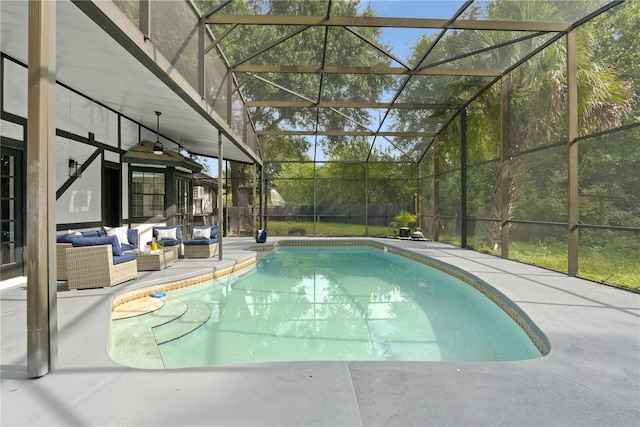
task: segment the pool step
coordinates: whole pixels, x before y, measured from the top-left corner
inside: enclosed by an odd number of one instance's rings
[[[196,300],[185,300],[187,307],[186,313],[170,321],[158,326],[152,328],[153,334],[158,345],[180,338],[184,336],[203,325],[211,317],[211,311],[209,306],[204,302]]]
[[[182,316],[188,311],[188,305],[183,300],[166,298],[162,307],[155,311],[134,317],[112,320],[111,325],[109,355],[116,362],[128,366],[139,368],[160,369],[165,368],[162,360],[152,328],[169,323]]]
[[[114,330],[121,326],[112,324],[111,341],[110,340],[109,355],[112,360],[123,365],[136,368],[163,369],[164,365],[152,332],[150,328],[141,326],[130,327],[125,330]]]
[[[149,314],[150,323],[147,325],[151,328],[153,328],[169,323],[182,316],[188,311],[189,307],[185,301],[173,298],[165,298],[165,304],[161,309]]]

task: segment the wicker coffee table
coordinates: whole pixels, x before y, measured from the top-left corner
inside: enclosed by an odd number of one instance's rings
[[[166,251],[140,252],[137,257],[137,270],[142,271],[161,270],[173,265],[174,259],[174,252],[170,250]]]

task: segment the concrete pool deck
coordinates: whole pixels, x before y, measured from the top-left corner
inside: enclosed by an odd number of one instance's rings
[[[54,371],[38,379],[28,379],[26,365],[26,289],[23,284],[0,291],[1,351],[0,425],[68,426],[73,425],[269,425],[372,426],[447,425],[640,426],[640,294],[562,275],[558,273],[438,243],[383,239],[369,239],[427,255],[468,271],[496,288],[523,309],[548,337],[552,351],[541,359],[510,362],[308,362],[235,365],[174,370],[142,370],[121,366],[108,359],[107,348],[112,297],[126,291],[201,274],[242,262],[255,255],[245,249],[256,244],[248,238],[227,238],[223,247],[223,262],[216,257],[208,260],[180,260],[164,271],[140,272],[137,279],[112,288],[72,291],[61,289],[58,295],[58,358]],[[267,245],[279,239],[270,237]]]

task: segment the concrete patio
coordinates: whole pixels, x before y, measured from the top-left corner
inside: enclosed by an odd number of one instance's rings
[[[161,272],[141,272],[136,280],[111,288],[76,291],[61,290],[58,294],[59,352],[55,371],[39,379],[28,379],[26,365],[26,292],[24,284],[1,290],[1,425],[67,426],[78,425],[253,425],[386,426],[433,425],[640,426],[640,295],[554,272],[438,243],[379,239],[383,243],[425,254],[470,272],[499,290],[523,309],[548,337],[552,351],[545,357],[527,361],[478,363],[436,362],[318,362],[235,365],[176,370],[141,370],[121,366],[108,359],[107,350],[112,297],[125,291],[201,274],[247,260],[256,253],[245,250],[256,243],[249,238],[228,238],[223,247],[224,260],[181,260]],[[278,240],[270,237],[268,244]]]

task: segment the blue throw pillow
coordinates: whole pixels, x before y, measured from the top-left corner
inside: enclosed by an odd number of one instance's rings
[[[81,233],[77,232],[71,232],[73,233],[62,234],[56,235],[56,243],[71,243],[71,240],[74,239],[83,237]]]
[[[127,231],[127,236],[129,243],[133,245],[137,245],[138,241],[138,230],[136,229],[129,228]]]
[[[112,244],[112,252],[114,256],[119,256],[124,255],[120,244],[116,236],[105,236],[103,237],[83,237],[74,239],[73,238],[71,242],[74,247],[83,247],[101,245]]]

